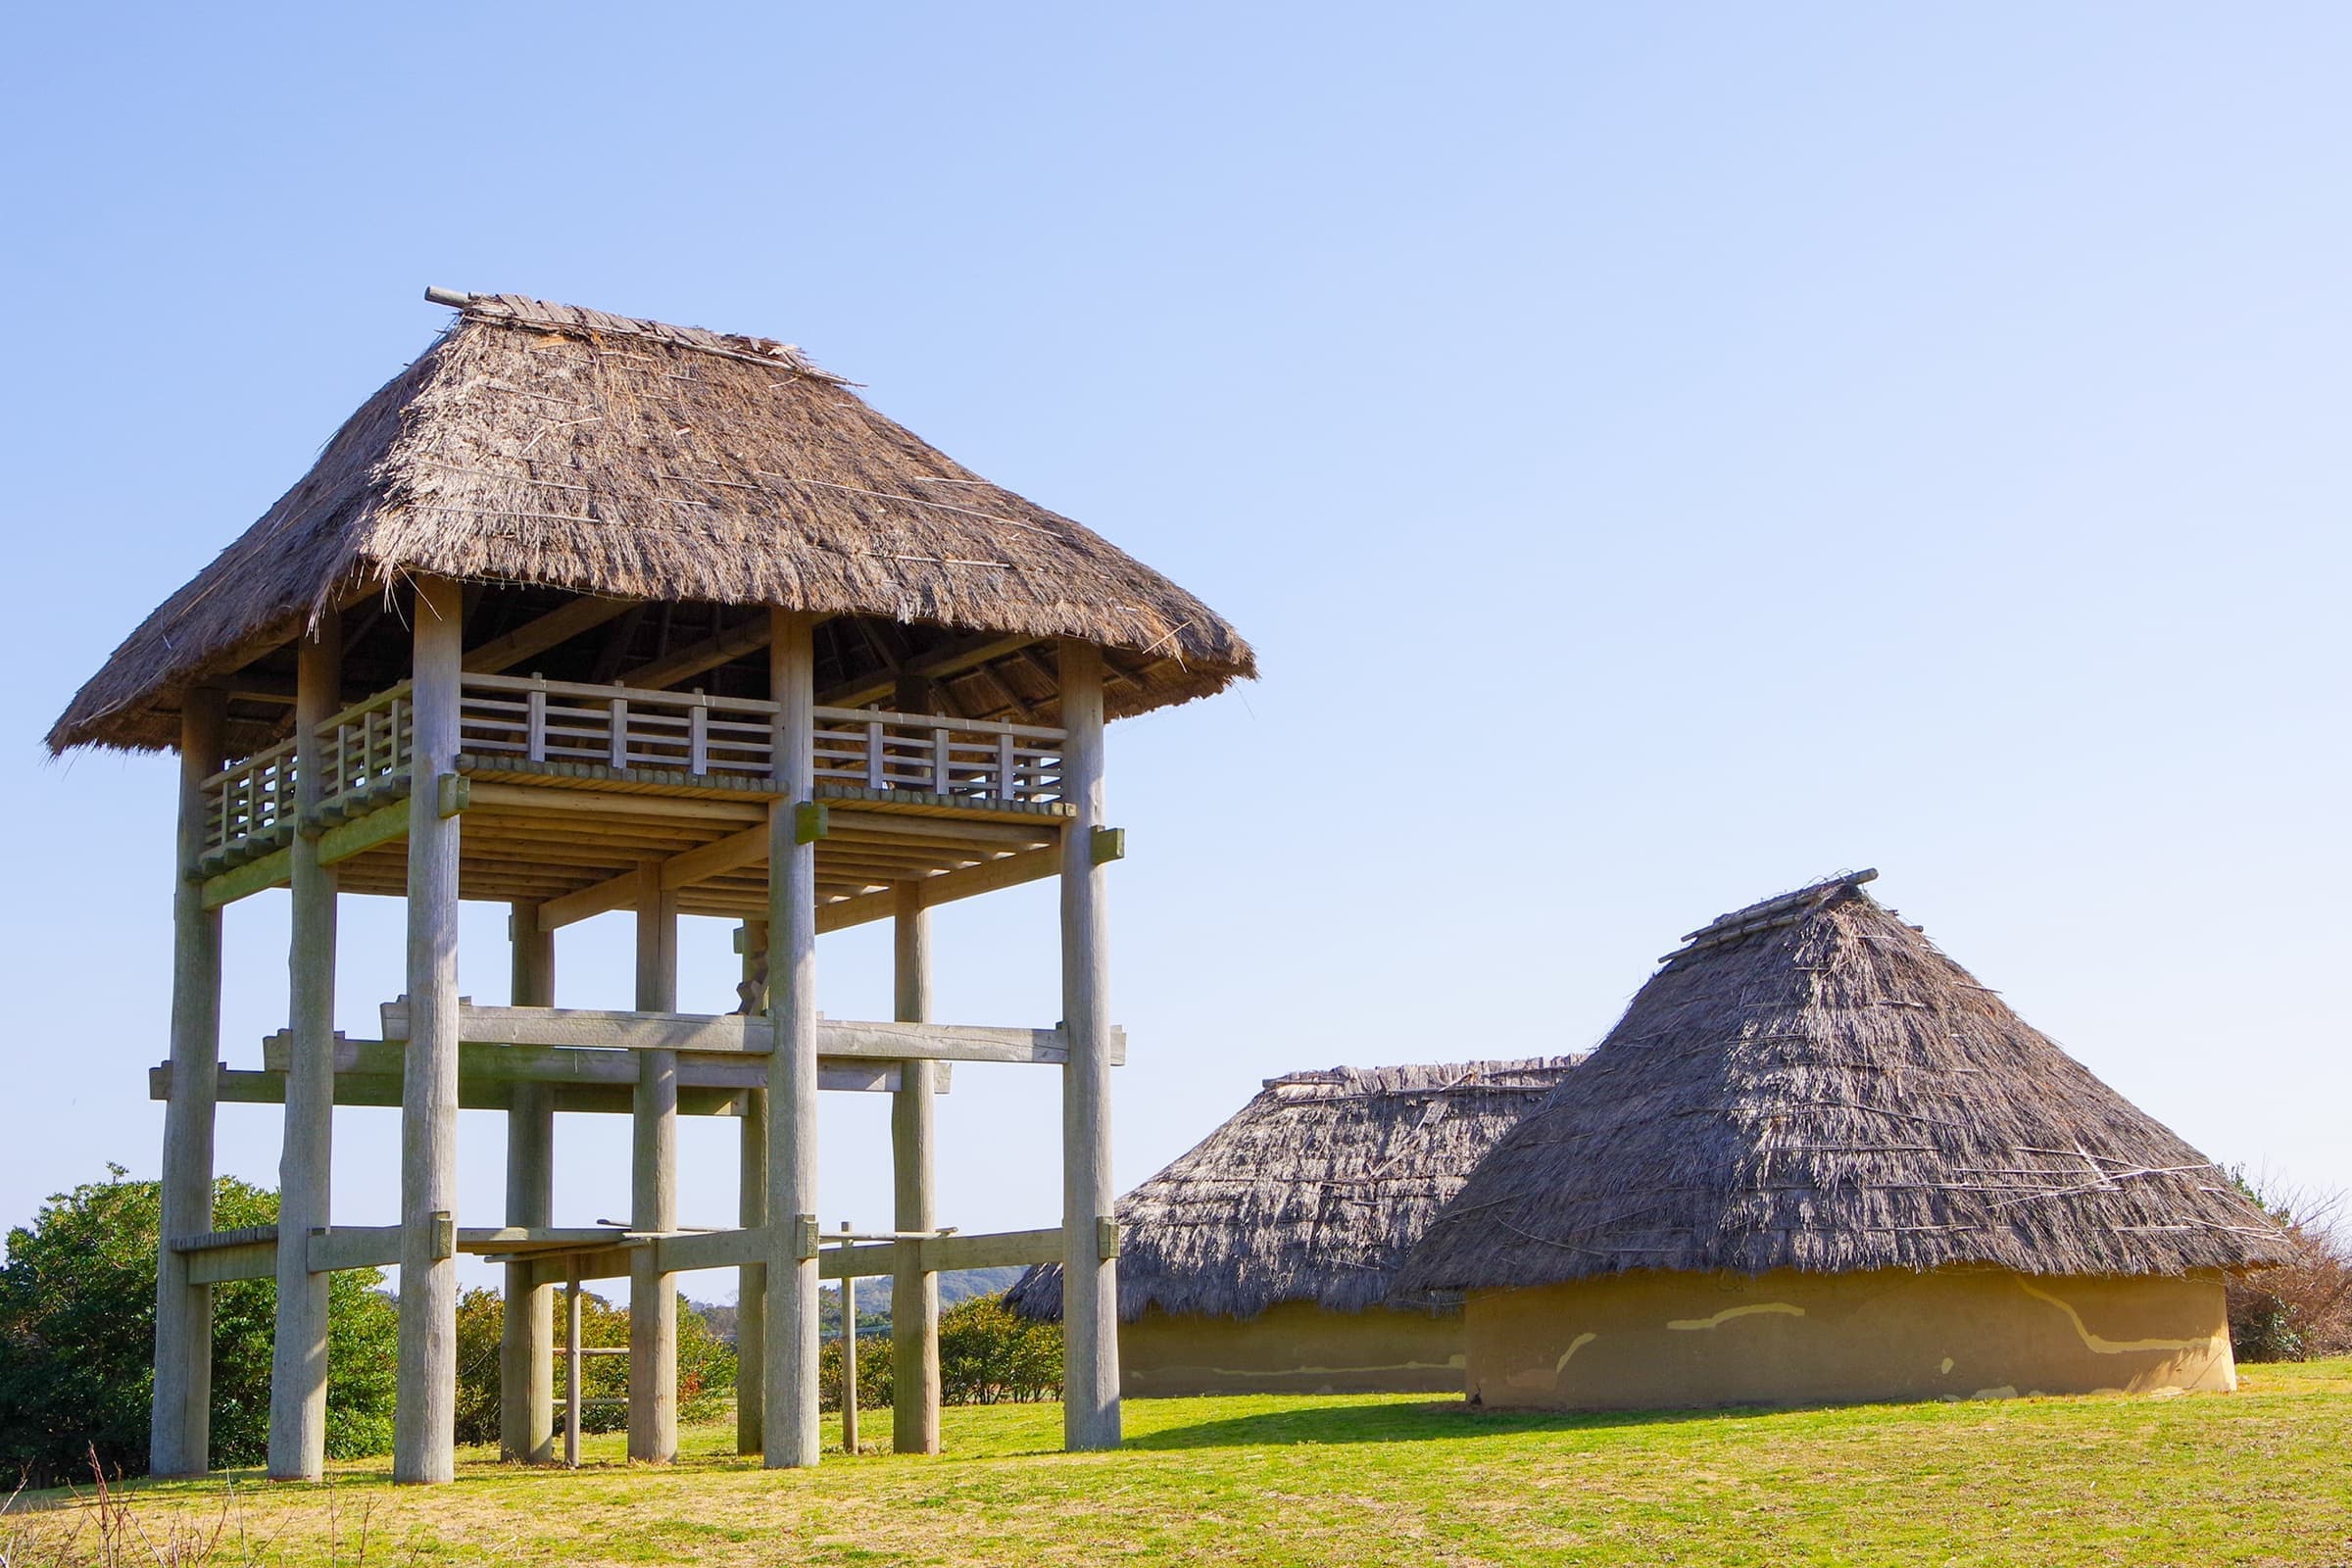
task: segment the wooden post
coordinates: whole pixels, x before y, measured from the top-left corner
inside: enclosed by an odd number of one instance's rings
[[[1072,1450],[1115,1447],[1120,1442],[1116,1264],[1104,1231],[1116,1212],[1110,1166],[1107,961],[1104,870],[1095,857],[1094,832],[1104,825],[1102,668],[1100,650],[1088,643],[1064,640],[1059,646],[1061,723],[1066,733],[1061,791],[1077,811],[1063,826],[1061,888],[1063,1007],[1069,1054],[1064,1069],[1064,1446]]]
[[[775,1041],[768,1058],[768,1262],[765,1324],[764,1463],[769,1467],[814,1466],[822,1448],[818,1404],[818,1265],[814,1242],[816,1180],[815,849],[812,835],[801,833],[802,806],[812,800],[814,716],[812,616],[773,609],[770,643],[771,698],[778,705],[771,733],[771,778],[778,797],[770,805],[768,1005]]]
[[[892,1298],[893,1444],[896,1453],[937,1454],[941,1448],[941,1378],[938,1342],[938,1286],[936,1273],[921,1266],[920,1246],[904,1242],[896,1249]],[[931,1062],[907,1059],[900,1064],[901,1086],[893,1097],[894,1228],[903,1232],[934,1230],[937,1220],[933,1180],[936,1105]],[[917,883],[904,882],[895,885],[895,1018],[904,1022],[931,1022],[930,916]]]
[[[211,1286],[188,1283],[188,1254],[172,1251],[169,1241],[212,1229],[214,1136],[218,1079],[220,978],[220,914],[204,909],[200,882],[190,875],[204,848],[205,816],[202,783],[224,761],[224,697],[219,690],[191,689],[182,696],[178,808],[173,874],[173,961],[170,1052],[173,1069],[167,1107],[163,1156],[150,1465],[156,1477],[200,1475],[208,1468],[211,1363]]]
[[[310,817],[320,801],[324,754],[317,727],[340,708],[341,632],[339,615],[330,609],[299,645],[295,711],[297,830],[290,844],[291,934],[289,962],[291,1053],[285,1086],[268,1473],[273,1479],[318,1480],[324,1474],[330,1274],[310,1272],[307,1238],[329,1224],[337,888],[333,871],[319,864],[318,836]]]
[[[463,642],[461,587],[450,579],[418,576],[414,601],[413,714],[411,822],[408,843],[408,995],[412,1021],[404,1073],[402,1135],[402,1250],[393,1473],[398,1482],[443,1482],[454,1478],[457,1269],[454,1256],[443,1255],[445,1229],[456,1221],[459,1008],[458,969],[460,821],[437,810],[440,778],[453,771],[458,751],[460,680]]]
[[[841,1288],[842,1335],[842,1421],[844,1452],[855,1457],[859,1451],[858,1387],[858,1315],[855,1277],[844,1275]],[[843,1220],[840,1228],[847,1233],[851,1227],[849,1221]]]
[[[763,1368],[766,1264],[758,1261],[739,1267],[737,1325],[737,1453],[747,1455],[762,1452],[764,1441],[764,1385]],[[767,1189],[767,1098],[765,1089],[748,1090],[739,1123],[739,1226],[753,1231],[765,1224]],[[740,934],[746,1011],[764,1011],[763,979],[767,955],[767,922],[762,919],[746,919]]]
[[[578,1469],[582,1422],[582,1407],[585,1385],[580,1263],[577,1256],[567,1259],[565,1298],[566,1330],[565,1384],[564,1462],[568,1468]]]
[[[667,1463],[676,1457],[677,1321],[674,1277],[658,1269],[658,1249],[648,1246],[632,1250],[630,1267],[630,1349],[628,1373],[628,1456],[633,1460]],[[678,1061],[674,1051],[638,1052],[639,1078],[633,1106],[632,1227],[640,1231],[666,1232],[677,1226]],[[640,871],[637,901],[636,1009],[667,1013],[676,1009],[677,900],[662,888],[660,864],[648,863]]]
[[[531,1263],[514,1261],[505,1266],[501,1365],[501,1457],[524,1463],[549,1463],[554,1457],[552,1284],[534,1284]],[[516,1083],[511,1092],[508,1119],[506,1224],[545,1228],[553,1224],[554,1090],[545,1083]],[[541,927],[537,904],[515,903],[511,909],[512,977],[511,1000],[517,1007],[554,1005],[554,932]]]

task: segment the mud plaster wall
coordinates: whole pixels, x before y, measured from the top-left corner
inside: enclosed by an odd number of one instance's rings
[[[1779,1271],[1756,1277],[1648,1271],[1556,1286],[1472,1293],[1466,1305],[1467,1394],[1487,1406],[1631,1408],[2120,1392],[2230,1391],[2236,1386],[2220,1273],[2178,1278],[2064,1278],[1989,1269],[1953,1269],[1923,1273],[1895,1270],[1831,1275]]]
[[[1328,1393],[1368,1392],[1460,1393],[1464,1387],[1463,1321],[1458,1311],[1444,1315],[1375,1308],[1356,1313],[1334,1313],[1310,1302],[1281,1303],[1251,1319],[1164,1314],[1155,1307],[1120,1327],[1122,1394],[1134,1397],[1272,1392]]]

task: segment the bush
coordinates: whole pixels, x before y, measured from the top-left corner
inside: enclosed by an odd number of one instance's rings
[[[940,1348],[944,1403],[982,1404],[1054,1398],[1060,1396],[1063,1364],[1062,1331],[1059,1322],[1038,1322],[1020,1317],[1005,1309],[1004,1293],[970,1298],[941,1313]]]
[[[861,1333],[858,1346],[858,1388],[859,1409],[878,1409],[894,1403],[894,1365],[892,1341],[886,1332],[879,1335]],[[836,1329],[821,1341],[819,1362],[820,1410],[839,1411],[842,1403],[843,1346]]]
[[[2312,1198],[2299,1195],[2268,1197],[2238,1172],[2230,1173],[2235,1184],[2285,1228],[2294,1256],[2284,1264],[2233,1277],[2228,1287],[2229,1320],[2233,1352],[2241,1362],[2286,1361],[2352,1353],[2352,1245],[2343,1234],[2344,1197]]]
[[[143,1474],[148,1461],[160,1185],[125,1180],[123,1167],[110,1165],[111,1179],[53,1196],[28,1227],[10,1230],[0,1276],[0,1471],[16,1471],[38,1483],[87,1475],[91,1448],[109,1472]],[[333,1274],[330,1292],[327,1448],[331,1457],[352,1459],[390,1449],[397,1317],[375,1269]],[[216,1466],[253,1465],[265,1459],[275,1301],[274,1280],[248,1280],[215,1287],[210,1463]],[[215,1186],[215,1225],[226,1229],[275,1222],[277,1196],[229,1177]]]
[[[457,1443],[489,1445],[498,1443],[501,1400],[500,1351],[505,1300],[497,1289],[478,1288],[462,1291],[458,1308],[458,1353]],[[702,1315],[681,1295],[678,1311],[678,1416],[684,1422],[711,1420],[722,1410],[733,1390],[736,1360],[733,1348],[711,1332]],[[585,1357],[581,1426],[588,1433],[617,1432],[626,1428],[627,1358],[620,1356]],[[582,1291],[582,1343],[591,1348],[625,1348],[629,1341],[629,1313],[591,1292]],[[563,1419],[564,1361],[563,1292],[555,1292],[555,1337],[559,1350],[553,1370],[560,1431]]]

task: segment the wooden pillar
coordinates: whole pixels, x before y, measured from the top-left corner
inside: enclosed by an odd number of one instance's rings
[[[463,641],[461,585],[448,579],[418,576],[414,600],[413,748],[408,862],[407,988],[412,1032],[405,1054],[402,1133],[402,1237],[393,1473],[398,1482],[443,1482],[454,1478],[457,1267],[443,1244],[456,1219],[459,1008],[458,970],[460,818],[440,815],[441,779],[453,772],[459,742],[459,689]]]
[[[318,1480],[324,1472],[330,1274],[310,1272],[307,1240],[313,1231],[329,1225],[337,909],[335,873],[318,862],[318,830],[310,820],[319,801],[323,751],[316,729],[340,707],[341,631],[339,614],[329,610],[299,645],[295,721],[298,830],[289,847],[291,905],[289,971],[291,1054],[285,1085],[268,1474],[274,1479]]]
[[[764,1261],[740,1265],[737,1315],[737,1444],[740,1456],[762,1452],[764,1440],[764,1385],[763,1366],[766,1273]],[[739,1125],[739,1226],[753,1231],[765,1224],[767,1189],[767,1097],[765,1089],[747,1090]],[[762,919],[746,919],[740,934],[746,1011],[765,1011],[764,976],[767,954],[767,922]]]
[[[676,1457],[677,1315],[674,1276],[658,1270],[658,1249],[643,1246],[631,1250],[628,1392],[628,1455],[632,1460],[668,1463]],[[633,1104],[632,1227],[639,1231],[667,1232],[677,1226],[678,1059],[674,1051],[636,1052],[639,1076]],[[640,1011],[676,1011],[677,899],[662,887],[660,865],[648,862],[640,871],[636,917],[636,1008]]]
[[[583,1333],[582,1289],[579,1260],[575,1255],[567,1260],[567,1276],[564,1300],[566,1321],[564,1462],[568,1468],[578,1469],[585,1385]]]
[[[505,1264],[504,1312],[501,1350],[501,1457],[524,1463],[548,1463],[554,1459],[553,1283],[535,1283],[530,1262]],[[553,1085],[520,1082],[512,1088],[508,1115],[506,1224],[546,1228],[553,1224]],[[511,1002],[517,1006],[554,1005],[554,932],[541,927],[537,904],[515,903],[511,911],[512,975]]]
[[[203,908],[201,883],[189,875],[202,852],[204,831],[203,781],[224,761],[224,698],[218,690],[192,689],[182,695],[178,808],[173,873],[173,964],[170,1047],[172,1073],[166,1116],[162,1170],[150,1465],[156,1477],[201,1475],[208,1466],[211,1364],[211,1287],[188,1282],[188,1254],[172,1251],[171,1239],[212,1229],[214,1137],[218,1082],[220,977],[220,915]]]
[[[1095,831],[1104,826],[1102,672],[1100,649],[1081,641],[1059,644],[1061,721],[1066,734],[1061,790],[1077,812],[1063,826],[1061,896],[1063,1008],[1069,1054],[1064,1069],[1064,1446],[1071,1449],[1114,1448],[1121,1440],[1115,1253],[1104,1233],[1116,1214],[1110,1165],[1107,960],[1104,869],[1095,856]]]
[[[816,1204],[816,1018],[813,994],[815,944],[815,851],[812,835],[800,832],[804,805],[812,802],[814,721],[812,617],[799,612],[771,611],[770,666],[772,699],[779,705],[773,721],[771,778],[778,797],[770,805],[768,1005],[775,1036],[767,1066],[768,1122],[767,1276],[764,1365],[764,1463],[769,1467],[814,1466],[821,1446],[818,1401],[818,1267],[814,1235]]]
[[[895,1250],[892,1302],[893,1442],[895,1452],[936,1454],[941,1448],[941,1378],[938,1339],[938,1286],[936,1273],[922,1267],[918,1246],[903,1242]],[[933,1064],[925,1059],[901,1062],[901,1087],[893,1096],[894,1228],[903,1232],[935,1230],[937,1219],[933,1174],[936,1107]],[[930,910],[922,903],[920,884],[906,882],[895,885],[895,1019],[909,1022],[931,1022]]]
[[[856,1277],[845,1275],[841,1285],[842,1338],[842,1417],[844,1454],[855,1457],[860,1450],[858,1412],[858,1348]],[[840,1224],[845,1233],[851,1229],[850,1222],[846,1220]]]

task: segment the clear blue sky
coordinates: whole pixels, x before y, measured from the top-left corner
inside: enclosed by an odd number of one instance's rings
[[[165,1054],[172,770],[161,759],[41,760],[41,732],[123,633],[299,476],[327,433],[444,322],[423,285],[513,291],[797,341],[961,461],[1106,533],[1232,616],[1263,655],[1263,683],[1114,729],[1112,803],[1133,854],[1114,873],[1115,1010],[1134,1043],[1116,1102],[1122,1188],[1180,1152],[1276,1071],[1574,1050],[1593,1044],[1678,935],[1722,910],[1844,866],[1880,865],[1880,892],[2112,1084],[2212,1154],[2310,1188],[2352,1186],[2346,656],[2352,14],[2338,7],[566,7],[448,10],[50,7],[13,13],[0,58],[9,371],[0,381],[10,582],[0,715],[9,1087],[0,1103],[0,1223],[114,1159],[152,1174],[161,1129],[142,1073]],[[945,1219],[972,1229],[1051,1224],[1059,1212],[1052,1074],[960,1070],[944,1117]],[[1051,895],[1036,888],[959,907],[941,922],[940,1015],[962,1022],[1050,1022],[1057,1004]],[[246,1062],[284,1010],[282,894],[229,917],[226,1051]],[[831,1096],[824,1126],[825,1221],[886,1219],[883,1107]],[[356,1035],[399,987],[396,905],[349,900],[341,1015]],[[564,1125],[560,1222],[625,1214],[625,1128]],[[394,1115],[339,1119],[337,1218],[394,1217]],[[819,1004],[837,1016],[883,1015],[887,950],[872,930],[825,940]],[[625,916],[564,938],[561,1000],[626,1004]],[[685,1138],[685,1219],[732,1221],[732,1130],[701,1122]],[[224,1108],[220,1168],[274,1181],[277,1113]],[[728,1004],[726,928],[689,923],[685,1004]],[[467,1216],[498,1209],[501,1126],[466,1117]],[[501,910],[467,925],[466,991],[504,995]]]

